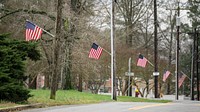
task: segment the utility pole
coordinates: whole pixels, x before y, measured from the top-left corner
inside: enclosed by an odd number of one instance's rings
[[[177,27],[177,31],[176,46],[176,71],[175,69],[176,77],[176,100],[180,99],[179,98],[178,95],[179,91],[178,86],[179,76],[178,78],[179,74],[179,48],[180,50],[179,45],[179,38],[180,30],[179,32],[180,26],[180,13],[179,0],[178,2],[178,7],[177,12],[178,10],[177,15],[176,23]]]
[[[198,69],[199,65],[198,66],[199,62],[199,56],[198,51],[199,53],[198,46],[198,41],[199,41],[198,37],[199,39],[198,34],[200,33],[198,33],[196,28],[194,28],[194,32],[192,33],[193,35],[193,41],[192,52],[192,56],[191,71],[191,91],[190,96],[191,94],[191,100],[195,100],[194,98],[194,94],[195,82],[196,80],[197,87],[196,85],[197,91],[197,99],[199,102],[199,73]]]
[[[196,48],[195,52],[196,51],[195,55],[196,53],[196,72],[197,86],[197,99],[199,102],[199,77],[198,66],[199,60],[198,62],[199,57],[198,52],[199,51],[198,48],[198,33],[195,27],[195,34],[196,40],[195,38],[196,42],[196,45],[195,43],[196,47],[194,48]]]
[[[180,51],[179,42],[180,28],[181,21],[180,23],[180,17],[181,19],[180,14],[180,10],[189,10],[184,8],[180,9],[180,5],[179,4],[180,4],[180,0],[178,0],[178,6],[176,9],[170,9],[173,10],[177,10],[177,16],[176,21],[177,31],[176,46],[176,63],[175,72],[176,82],[175,86],[176,94],[175,99],[178,100],[179,99],[178,96],[179,91],[178,88],[179,90],[178,85],[179,77],[178,79],[179,74],[178,76],[179,72],[179,49]]]
[[[157,38],[157,25],[158,27],[157,18],[157,2],[158,1],[154,0],[154,66],[155,64],[154,69],[154,74],[153,72],[154,77],[154,81],[155,95],[154,94],[155,98],[158,98],[158,77],[159,73],[158,72],[157,57],[158,53],[157,52],[158,39]]]
[[[190,83],[191,87],[190,90],[191,100],[194,100],[194,76],[195,66],[195,62],[194,64],[195,60],[195,44],[196,42],[195,41],[196,37],[195,33],[191,33],[194,35],[192,35],[193,37],[192,53],[192,57],[191,70],[191,85]]]
[[[111,99],[113,100],[117,100],[116,93],[116,85],[115,81],[116,82],[115,78],[116,66],[115,61],[116,63],[115,58],[114,43],[114,36],[115,38],[114,31],[114,14],[115,2],[116,2],[115,0],[111,0],[111,88],[112,86],[111,92],[112,96],[111,94]]]

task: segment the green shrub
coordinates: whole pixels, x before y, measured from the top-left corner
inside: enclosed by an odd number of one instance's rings
[[[0,87],[0,99],[5,101],[18,102],[22,102],[27,101],[28,98],[32,96],[33,95],[28,94],[30,93],[30,91],[22,87],[22,86],[11,83],[10,85],[10,83],[6,85]]]

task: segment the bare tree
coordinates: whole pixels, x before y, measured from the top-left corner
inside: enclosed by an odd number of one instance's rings
[[[126,34],[126,44],[130,46],[130,48],[133,44],[134,36],[137,31],[136,25],[140,24],[141,19],[143,18],[145,14],[149,9],[152,3],[152,0],[149,2],[144,1],[146,0],[138,0],[134,1],[126,0],[119,0],[118,3],[118,10],[119,8],[118,15],[119,15],[116,24],[119,24],[124,25],[124,30]]]
[[[59,63],[60,47],[60,41],[62,37],[61,29],[62,23],[62,7],[63,1],[61,0],[57,0],[57,10],[56,25],[56,36],[54,40],[54,50],[53,65],[54,65],[53,68],[52,81],[51,86],[51,90],[50,99],[55,99],[56,95],[57,87],[58,87],[57,82],[58,84],[59,67]]]

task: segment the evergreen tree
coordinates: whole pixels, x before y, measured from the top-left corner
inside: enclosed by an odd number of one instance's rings
[[[192,25],[193,28],[199,27],[198,26],[200,23],[199,19],[200,17],[200,11],[199,2],[198,2],[195,0],[188,0],[189,7],[188,5],[189,9],[189,16],[187,16],[191,19]]]
[[[30,43],[23,41],[10,39],[8,34],[3,34],[5,35],[0,35],[0,100],[4,100],[14,102],[20,102],[25,101],[31,96],[26,88],[24,88],[23,83],[26,79],[27,78],[24,73],[25,71],[25,61],[27,58],[27,57],[33,60],[39,60],[40,56],[39,52],[36,48],[36,44],[34,43]]]

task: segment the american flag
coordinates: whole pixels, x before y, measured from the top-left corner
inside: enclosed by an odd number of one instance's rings
[[[26,41],[35,40],[37,40],[41,37],[42,33],[42,29],[36,25],[35,25],[32,23],[28,21],[26,21]]]
[[[179,74],[179,76],[178,86],[180,89],[180,87],[184,81],[187,76],[184,74],[183,73]]]
[[[139,57],[137,62],[137,66],[145,67],[147,62],[147,59],[141,54],[139,54]]]
[[[99,46],[97,44],[93,43],[89,53],[89,58],[99,59],[102,53],[102,51],[103,49]]]
[[[164,83],[170,74],[170,71],[165,71],[165,72],[163,76],[163,81]]]

